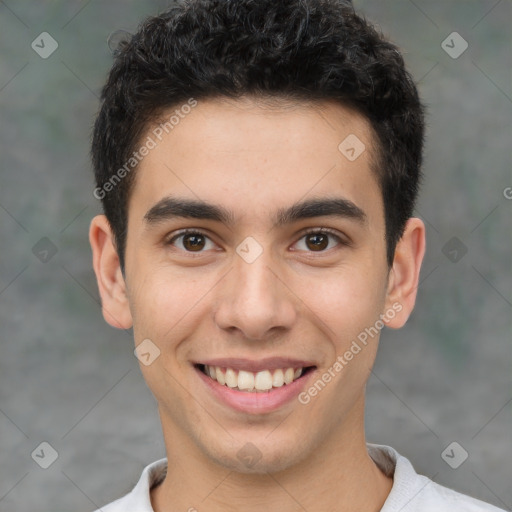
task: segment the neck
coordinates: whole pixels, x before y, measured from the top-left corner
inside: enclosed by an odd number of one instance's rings
[[[299,509],[311,512],[322,512],[327,510],[380,512],[392,486],[392,479],[383,474],[368,454],[364,436],[364,396],[341,426],[335,428],[330,435],[321,439],[299,463],[280,471],[260,473],[242,473],[227,469],[208,458],[187,435],[178,429],[164,429],[169,465],[165,481],[151,492],[152,505],[155,512],[174,512],[192,510],[207,510],[211,512],[260,512],[263,506],[283,512],[294,512]]]

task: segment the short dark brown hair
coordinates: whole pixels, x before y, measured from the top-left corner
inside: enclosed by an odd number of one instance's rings
[[[96,181],[95,196],[101,199],[105,214],[111,226],[123,272],[128,213],[127,208],[135,172],[126,166],[149,126],[169,108],[185,103],[192,98],[196,100],[219,97],[238,98],[247,94],[287,100],[334,100],[357,111],[368,120],[377,139],[374,169],[383,195],[388,266],[392,265],[396,245],[403,233],[407,219],[412,216],[420,182],[424,134],[424,111],[415,85],[396,46],[389,42],[362,17],[356,14],[350,2],[338,0],[178,0],[163,13],[145,20],[133,36],[120,45],[101,96],[101,107],[95,123],[92,144],[92,157]]]

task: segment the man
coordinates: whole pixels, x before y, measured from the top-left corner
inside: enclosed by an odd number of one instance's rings
[[[145,21],[132,39],[120,48],[103,92],[101,109],[95,125],[92,150],[97,186],[94,193],[102,202],[105,214],[93,218],[89,234],[105,320],[116,328],[133,328],[136,350],[144,377],[158,403],[168,457],[146,467],[132,493],[101,509],[105,512],[254,511],[264,508],[282,511],[498,511],[495,507],[450,490],[416,473],[408,460],[389,447],[366,443],[364,431],[365,386],[374,362],[381,328],[402,328],[414,306],[425,245],[425,224],[412,214],[419,184],[424,130],[423,107],[398,50],[355,13],[350,4],[339,0],[195,0],[177,2],[163,14]]]

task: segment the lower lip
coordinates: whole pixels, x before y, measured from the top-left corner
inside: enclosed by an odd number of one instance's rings
[[[310,370],[304,375],[289,384],[285,384],[278,388],[274,388],[265,392],[246,392],[237,390],[221,384],[204,374],[199,368],[195,367],[195,369],[202,381],[218,400],[238,411],[246,413],[259,414],[269,413],[277,409],[296,398],[306,386],[307,382],[316,371],[316,369]]]

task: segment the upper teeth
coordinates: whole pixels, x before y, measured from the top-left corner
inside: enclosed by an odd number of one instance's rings
[[[219,384],[234,388],[238,387],[239,390],[254,391],[266,391],[274,387],[280,387],[284,384],[289,384],[294,380],[301,376],[303,368],[294,369],[293,367],[271,371],[265,370],[255,373],[242,370],[237,371],[231,368],[223,368],[216,366],[205,365],[205,373],[215,380],[219,382]]]

